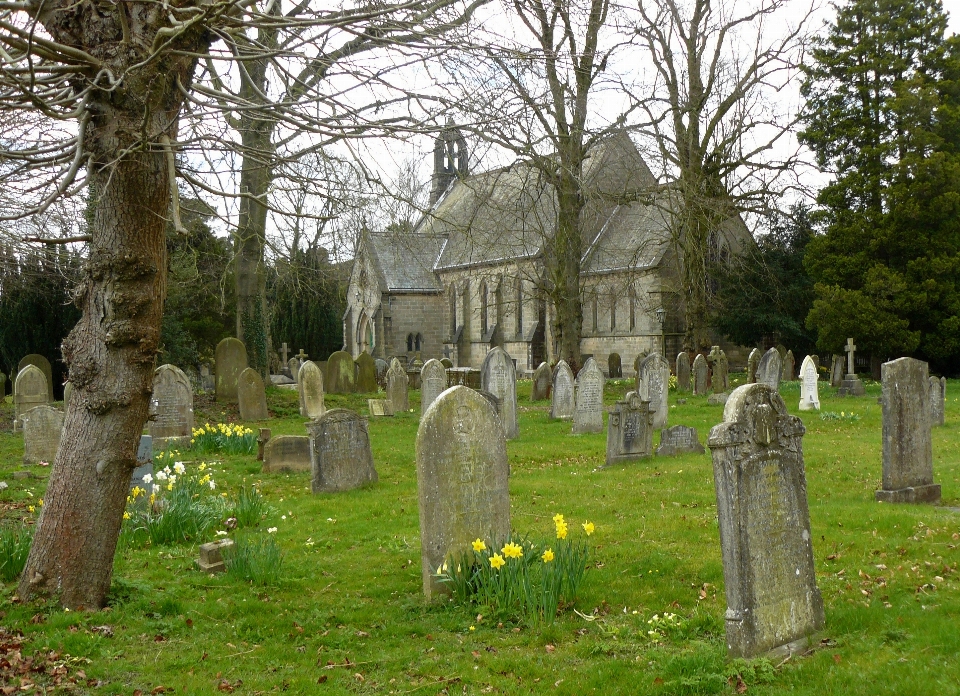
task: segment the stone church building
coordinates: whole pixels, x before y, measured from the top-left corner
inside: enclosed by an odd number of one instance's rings
[[[555,226],[557,200],[537,169],[523,163],[470,175],[466,142],[456,129],[449,128],[436,140],[430,206],[411,232],[362,233],[350,278],[344,320],[344,348],[356,357],[362,350],[381,358],[450,358],[457,367],[479,367],[490,348],[500,346],[516,360],[518,370],[534,370],[541,361],[555,361],[551,305],[542,293],[545,245]],[[585,252],[582,259],[583,325],[581,352],[605,367],[610,353],[620,354],[625,374],[631,374],[636,354],[661,350],[673,357],[680,350],[684,319],[676,288],[676,259],[669,229],[669,189],[658,184],[627,133],[608,136],[584,165],[585,209],[582,216]],[[711,250],[719,259],[738,252],[754,241],[739,217],[711,235]],[[637,191],[649,191],[642,201],[629,202]]]

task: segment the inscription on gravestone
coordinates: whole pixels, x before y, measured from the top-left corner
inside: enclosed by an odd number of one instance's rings
[[[308,423],[307,428],[310,435],[310,451],[312,475],[311,489],[314,494],[346,491],[379,481],[374,465],[370,445],[366,419],[354,412],[344,409],[331,409],[318,419]]]
[[[188,444],[193,431],[194,421],[192,384],[186,374],[174,365],[166,364],[157,368],[154,374],[151,408],[151,418],[149,422],[150,435],[157,440],[158,448],[176,440],[183,440]]]
[[[576,405],[573,372],[565,360],[560,360],[555,371],[553,382],[551,401],[551,418],[561,420],[572,420]]]
[[[42,405],[31,409],[21,416],[24,444],[23,465],[34,465],[42,462],[53,463],[59,447],[62,433],[64,416],[63,412],[48,405]]]
[[[500,416],[507,440],[516,438],[519,434],[516,389],[516,380],[515,367],[513,361],[507,353],[500,347],[496,347],[488,352],[482,364],[480,372],[481,382],[480,386],[482,390],[490,392],[500,400]]]
[[[637,388],[640,398],[650,403],[650,407],[654,415],[653,420],[653,429],[660,429],[666,426],[669,412],[668,394],[670,373],[669,366],[665,358],[658,353],[649,355],[641,364],[637,378]]]
[[[14,384],[15,418],[19,423],[24,413],[38,406],[49,404],[49,392],[46,378],[40,368],[32,364],[28,364],[18,373]]]
[[[42,371],[46,380],[48,392],[47,402],[54,402],[53,386],[52,367],[48,359],[44,356],[40,354],[29,354],[20,360],[18,365],[17,374],[21,371],[28,365],[34,365]]]
[[[603,431],[603,392],[605,380],[603,373],[593,358],[589,358],[577,376],[576,385],[576,406],[573,418],[572,434],[578,434]]]
[[[680,425],[664,428],[661,432],[661,439],[657,451],[657,456],[673,456],[690,453],[703,454],[705,450],[698,437],[698,431],[694,428]]]
[[[653,414],[648,401],[642,399],[636,391],[629,391],[622,400],[617,402],[609,413],[606,455],[606,465],[639,460],[652,455],[653,427]]]

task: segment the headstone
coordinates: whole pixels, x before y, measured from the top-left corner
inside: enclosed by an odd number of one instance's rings
[[[295,357],[290,357],[286,364],[287,369],[289,372],[291,377],[295,382],[298,378],[299,372],[301,365],[299,359]]]
[[[857,348],[853,338],[848,338],[847,343],[844,349],[847,353],[847,373],[844,378],[838,391],[838,396],[863,396],[865,393],[865,387],[863,383],[856,374],[855,369],[855,352]]]
[[[510,534],[510,503],[508,489],[508,463],[503,429],[494,410],[480,394],[464,386],[454,386],[441,394],[420,422],[416,443],[416,455],[422,559],[422,583],[426,598],[449,592],[449,588],[436,581],[436,572],[445,563],[471,551],[471,542],[478,538],[484,540],[491,549],[506,541]]]
[[[638,460],[653,455],[653,414],[648,401],[642,399],[636,391],[630,391],[611,409],[608,418],[606,457],[606,465]]]
[[[332,394],[344,394],[353,393],[356,389],[356,383],[355,374],[356,366],[350,354],[344,351],[336,351],[329,357],[325,377],[325,384],[326,392]]]
[[[50,401],[48,385],[46,378],[40,368],[32,364],[27,364],[17,375],[14,385],[15,419],[19,423],[23,414],[31,409],[41,405],[48,405]]]
[[[691,453],[704,454],[705,450],[698,437],[698,432],[696,428],[680,425],[662,429],[660,443],[656,452],[658,456],[673,456]]]
[[[201,365],[200,374],[201,387],[204,392],[214,392],[216,387],[215,382],[215,376],[211,372],[209,364],[205,364]]]
[[[719,352],[720,356],[721,381],[723,386],[723,390],[726,391],[729,389],[729,361],[725,351],[721,349]]]
[[[689,355],[686,351],[682,351],[676,356],[675,366],[678,391],[689,392],[691,389],[691,364]]]
[[[658,353],[653,353],[642,361],[637,378],[637,391],[641,399],[649,402],[653,417],[653,429],[659,429],[665,427],[668,419],[669,409],[668,397],[670,370],[667,360]]]
[[[481,367],[481,389],[488,391],[501,400],[500,415],[507,441],[516,438],[519,434],[516,388],[515,366],[510,356],[501,347],[495,347],[487,353]]]
[[[931,424],[932,427],[945,425],[945,403],[946,381],[946,377],[930,377],[930,402]]]
[[[388,399],[368,399],[367,401],[369,414],[373,417],[392,417],[394,413],[392,405]]]
[[[776,349],[780,355],[781,361],[781,366],[786,357],[787,350],[785,346],[781,344],[777,344]]]
[[[139,487],[150,490],[143,480],[145,476],[153,474],[153,438],[149,435],[141,435],[139,440],[136,458],[138,462],[131,475],[130,488]]]
[[[710,394],[707,401],[708,405],[725,405],[729,397],[729,393],[725,392]]]
[[[241,419],[247,421],[254,421],[265,420],[269,418],[266,401],[264,383],[259,373],[251,368],[246,368],[241,373],[238,379],[238,394],[239,410]]]
[[[53,402],[54,398],[53,393],[52,369],[51,364],[47,358],[40,354],[29,354],[20,360],[18,367],[17,374],[28,365],[34,365],[40,369],[44,375],[47,381],[48,397],[47,402]]]
[[[830,381],[830,387],[839,387],[842,382],[844,371],[843,372],[844,360],[843,356],[837,355],[833,355],[831,368]]]
[[[312,476],[311,488],[313,493],[346,491],[365,485],[377,482],[378,478],[373,461],[366,419],[354,412],[344,409],[331,409],[318,419],[308,423],[307,428],[310,435],[310,453]]]
[[[813,359],[808,355],[804,359],[801,365],[800,375],[801,385],[801,393],[799,405],[799,410],[805,411],[812,410],[820,410],[819,394],[818,389],[818,375],[816,365]]]
[[[374,360],[371,355],[365,351],[358,356],[355,362],[357,367],[357,378],[356,387],[358,392],[363,393],[376,393],[378,390],[376,365]]]
[[[374,360],[376,372],[376,377],[378,388],[386,390],[386,374],[389,368],[389,363],[382,359],[378,358]]]
[[[693,395],[705,395],[708,390],[708,366],[704,356],[698,353],[695,358],[693,364]]]
[[[7,379],[4,373],[0,372],[0,401],[2,401],[5,396],[6,392],[6,383]]]
[[[149,431],[152,438],[156,439],[158,447],[162,447],[169,443],[179,441],[189,444],[194,425],[193,394],[192,386],[186,374],[175,365],[165,364],[157,368],[154,373],[149,425]]]
[[[74,389],[73,384],[70,380],[64,383],[64,397],[63,401],[64,405],[64,411],[66,412]]]
[[[225,338],[216,346],[215,362],[216,401],[226,403],[238,403],[238,382],[240,374],[248,367],[246,348],[243,343],[235,338]]]
[[[541,362],[533,374],[531,390],[531,401],[537,401],[544,400],[550,397],[551,389],[551,372],[549,367],[546,362]]]
[[[615,352],[608,355],[608,370],[609,378],[614,379],[618,379],[622,377],[622,371],[621,356]]]
[[[756,383],[760,384],[764,384],[775,390],[779,390],[779,384],[783,373],[782,364],[782,360],[779,353],[776,348],[771,348],[761,357],[757,368]]]
[[[283,342],[281,346],[280,358],[283,365],[286,366],[288,363],[289,348],[287,343]]]
[[[262,462],[264,460],[265,452],[265,448],[272,436],[271,428],[259,428],[257,441],[258,445],[258,449],[257,460]]]
[[[569,366],[564,360],[560,360],[556,368],[552,387],[550,419],[571,420],[576,407],[574,381],[573,373]]]
[[[34,465],[42,462],[53,463],[59,447],[63,425],[63,412],[48,405],[41,405],[30,409],[20,417],[24,441],[24,450],[23,465]]]
[[[785,381],[791,381],[796,378],[795,365],[795,359],[792,350],[788,350],[784,359],[783,365],[782,380]]]
[[[875,492],[876,501],[895,503],[937,503],[941,497],[941,486],[934,483],[932,459],[932,439],[930,417],[930,385],[927,362],[905,357],[882,364],[882,489]]]
[[[450,369],[454,367],[454,365],[453,361],[448,358],[444,357],[440,361],[442,365],[443,365],[445,369]]]
[[[397,358],[393,358],[389,369],[386,376],[386,393],[387,399],[391,404],[392,411],[395,413],[401,413],[409,410],[409,399],[408,392],[409,380],[406,371]]]
[[[719,346],[713,346],[710,353],[707,357],[707,361],[710,365],[712,371],[711,380],[711,390],[715,393],[720,393],[725,391],[726,379],[723,362]]]
[[[574,411],[572,433],[576,434],[589,433],[598,433],[603,431],[603,394],[605,379],[602,371],[593,358],[589,358],[577,376],[576,383],[576,407]],[[649,356],[648,360],[658,356]]]
[[[789,415],[779,392],[764,383],[744,385],[733,391],[725,407],[723,422],[710,430],[709,445],[712,452],[726,599],[726,640],[729,658],[749,658],[803,641],[824,626],[824,606],[816,581],[813,558],[802,445],[804,429],[801,419]]]
[[[308,360],[300,367],[297,378],[299,397],[299,412],[302,417],[312,419],[320,417],[325,411],[323,373],[313,361]]]
[[[641,363],[648,355],[647,351],[643,351],[637,355],[634,361],[634,371],[635,375],[639,370],[639,367]]]
[[[199,545],[199,556],[196,562],[197,567],[201,572],[210,573],[214,573],[225,572],[226,568],[222,555],[224,550],[234,545],[234,541],[228,538],[224,538],[216,541]]]
[[[447,387],[447,377],[446,370],[440,361],[435,359],[431,359],[426,362],[421,370],[420,378],[421,392],[421,416],[426,413],[426,410]]]
[[[750,352],[747,363],[747,375],[746,377],[747,383],[755,383],[757,380],[757,374],[758,366],[761,356],[760,350],[758,348],[754,348]]]
[[[265,443],[262,469],[262,473],[287,472],[311,472],[310,440],[309,436],[280,435],[271,438]]]

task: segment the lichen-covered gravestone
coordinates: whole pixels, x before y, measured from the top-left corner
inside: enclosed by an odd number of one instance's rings
[[[707,361],[710,365],[712,371],[711,380],[711,389],[715,394],[724,392],[726,388],[726,376],[724,363],[719,346],[713,346],[710,353],[707,358]]]
[[[238,379],[238,402],[241,420],[250,421],[267,420],[269,416],[267,409],[264,384],[260,374],[252,368],[246,368],[241,373]]]
[[[550,418],[561,420],[571,420],[576,407],[574,381],[572,370],[564,360],[560,360],[557,365],[553,379]]]
[[[35,465],[41,462],[53,463],[60,444],[64,416],[63,412],[48,405],[42,405],[31,409],[21,416],[21,422],[24,440],[24,446],[23,465]]]
[[[779,390],[779,386],[782,375],[782,360],[780,354],[776,348],[771,348],[761,357],[757,368],[756,379],[756,383],[760,384],[764,384],[774,390]]]
[[[932,460],[932,438],[930,418],[930,386],[927,362],[905,357],[882,364],[882,489],[875,492],[875,500],[893,503],[937,503],[941,497],[941,486],[934,483]]]
[[[225,338],[217,345],[215,355],[215,371],[216,401],[224,403],[238,403],[239,376],[248,366],[248,360],[245,346],[241,341],[235,338]]]
[[[357,376],[356,385],[357,391],[361,393],[376,393],[378,390],[376,365],[374,360],[370,354],[365,351],[360,354],[356,360],[356,372]]]
[[[344,351],[337,351],[330,355],[325,373],[325,388],[327,393],[334,394],[346,394],[356,392],[356,366],[350,354]]]
[[[702,396],[706,394],[708,390],[708,366],[704,356],[698,353],[693,362],[693,394]]]
[[[629,391],[610,411],[608,421],[606,456],[606,465],[639,460],[652,455],[653,427],[653,414],[648,401],[642,399],[636,391]]]
[[[679,391],[688,392],[691,390],[691,364],[689,355],[686,351],[682,351],[676,356],[675,366],[677,378],[677,387]]]
[[[298,388],[300,413],[302,417],[313,419],[320,417],[325,411],[323,373],[313,361],[307,360],[300,368],[296,376]]]
[[[791,350],[788,350],[784,359],[783,364],[782,381],[791,381],[796,378],[795,365],[795,358]]]
[[[931,424],[932,427],[944,425],[945,421],[946,377],[930,377],[930,402]]]
[[[757,380],[757,370],[761,355],[759,348],[753,348],[748,356],[747,367],[746,383],[755,383]]]
[[[519,434],[516,388],[515,366],[509,355],[501,347],[495,347],[487,353],[481,367],[481,389],[494,394],[500,401],[500,417],[507,440],[515,439]]]
[[[658,456],[673,456],[690,453],[703,454],[705,450],[698,437],[698,432],[696,428],[680,425],[661,430],[661,440],[656,452]]]
[[[291,378],[296,381],[298,378],[299,370],[302,365],[299,359],[295,357],[290,357],[287,363],[286,368],[289,373]]]
[[[845,361],[844,356],[834,354],[831,369],[830,386],[835,387],[839,387],[842,383],[844,372],[844,363]]]
[[[262,473],[287,472],[308,472],[312,470],[310,451],[310,438],[306,436],[282,435],[269,438],[264,447]]]
[[[576,385],[576,406],[574,412],[572,434],[595,433],[603,432],[603,393],[605,378],[602,371],[593,358],[589,357],[577,376]]]
[[[28,365],[34,365],[42,371],[47,381],[48,395],[48,402],[53,402],[54,398],[53,391],[53,386],[52,367],[48,359],[44,356],[40,354],[29,354],[20,360],[17,371],[18,375],[22,369]]]
[[[621,356],[617,353],[613,352],[608,357],[608,370],[609,378],[614,379],[618,379],[622,377],[622,367]]]
[[[436,573],[444,563],[471,551],[471,541],[483,539],[489,548],[496,548],[508,539],[510,532],[510,505],[508,489],[508,464],[504,434],[495,410],[480,394],[465,386],[454,386],[441,394],[424,415],[419,426],[416,443],[416,455],[422,558],[422,580],[424,593],[428,599],[439,593],[449,593],[449,587],[437,582]]]
[[[799,410],[805,411],[810,410],[820,410],[819,394],[818,389],[818,379],[819,377],[815,361],[808,355],[804,359],[801,365],[800,375],[801,385],[801,393],[799,405]]]
[[[635,376],[639,371],[639,367],[643,360],[647,357],[648,353],[645,351],[643,351],[637,355],[634,361],[633,367]]]
[[[151,418],[149,422],[149,433],[159,448],[179,442],[189,444],[194,425],[193,394],[192,384],[186,374],[175,365],[165,364],[155,370],[153,382],[153,392],[151,402]]]
[[[531,401],[537,401],[544,400],[550,397],[552,383],[551,380],[551,372],[549,367],[546,362],[541,362],[533,374],[531,392]]]
[[[409,383],[409,379],[405,370],[397,358],[393,358],[389,369],[386,375],[386,395],[389,402],[394,413],[406,412],[409,408],[409,397],[408,393]]]
[[[744,385],[733,391],[725,407],[723,422],[711,429],[708,443],[712,452],[726,600],[726,640],[729,657],[749,658],[777,649],[791,649],[809,641],[809,636],[824,626],[824,604],[815,577],[802,445],[804,427],[800,419],[789,415],[780,394],[764,383]]]
[[[721,349],[719,352],[719,362],[721,373],[721,381],[724,393],[729,389],[729,361],[725,351]]]
[[[16,421],[15,425],[20,424],[22,415],[29,410],[42,405],[48,405],[50,401],[48,386],[46,378],[40,368],[32,364],[27,364],[17,375],[14,385],[15,417]]]
[[[641,399],[650,402],[650,408],[653,413],[653,429],[660,429],[666,426],[669,412],[668,393],[670,372],[669,365],[666,359],[658,353],[650,354],[641,364],[637,378],[637,391]]]
[[[311,488],[313,493],[339,492],[378,482],[378,477],[373,461],[366,419],[354,412],[346,409],[331,409],[318,419],[308,423],[307,428],[310,435],[310,451],[312,474]]]
[[[426,362],[421,370],[420,378],[421,388],[421,416],[425,413],[427,409],[447,387],[447,375],[446,370],[440,361],[435,359],[431,359]]]

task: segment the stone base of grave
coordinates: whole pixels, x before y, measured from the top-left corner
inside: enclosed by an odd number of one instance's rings
[[[865,388],[863,382],[857,376],[848,374],[844,379],[838,392],[838,396],[861,396],[865,395]]]
[[[222,557],[222,549],[233,545],[235,543],[230,539],[223,539],[200,545],[199,549],[200,553],[200,557],[194,561],[199,570],[206,573],[214,573],[225,572],[225,564]]]
[[[875,500],[879,502],[894,503],[938,503],[941,499],[941,487],[938,483],[925,485],[894,490],[879,490],[875,491]]]
[[[603,468],[615,465],[635,462],[647,459],[653,456],[653,452],[646,454],[634,454],[612,455],[608,453],[606,456],[605,464],[598,468]]]
[[[371,416],[382,417],[390,417],[394,416],[394,410],[391,402],[386,399],[368,399],[368,409]]]
[[[707,403],[710,405],[725,405],[729,396],[729,394],[725,392],[711,394],[708,398]]]

